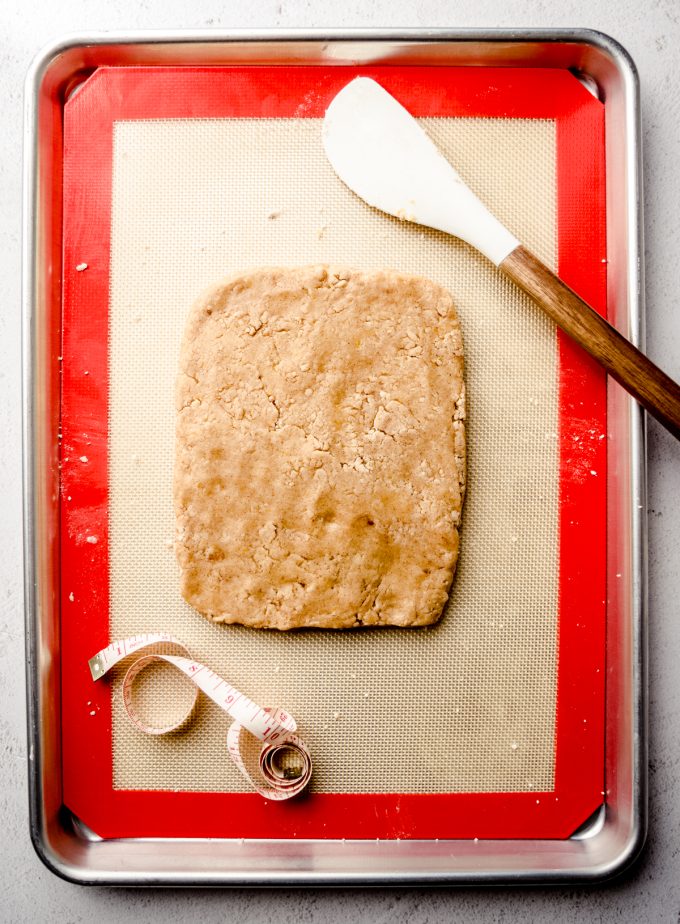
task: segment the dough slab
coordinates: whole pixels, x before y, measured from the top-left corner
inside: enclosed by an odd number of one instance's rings
[[[366,273],[335,266],[260,269],[227,279],[204,295],[192,308],[183,340],[177,384],[177,417],[174,498],[177,523],[176,550],[182,574],[182,594],[189,604],[213,621],[284,630],[303,627],[416,626],[437,622],[445,605],[458,558],[460,517],[465,484],[463,349],[459,322],[449,293],[428,279],[387,271]]]

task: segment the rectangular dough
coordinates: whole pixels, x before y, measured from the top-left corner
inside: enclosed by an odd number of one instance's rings
[[[182,595],[194,608],[214,621],[280,629],[307,627],[338,628],[379,625],[416,626],[438,621],[446,601],[458,558],[459,526],[465,483],[463,348],[459,322],[449,292],[425,278],[388,271],[366,273],[330,265],[296,268],[265,268],[233,277],[210,290],[193,307],[184,336],[178,380],[175,482],[176,548],[182,574]]]

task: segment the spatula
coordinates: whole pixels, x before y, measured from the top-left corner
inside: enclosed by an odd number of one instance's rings
[[[478,249],[538,304],[552,320],[584,348],[652,415],[680,440],[680,386],[659,369],[539,260],[483,205],[406,109],[374,80],[359,77],[343,88],[328,106],[323,127],[323,143],[328,158],[339,178],[367,203],[394,216],[450,233]]]

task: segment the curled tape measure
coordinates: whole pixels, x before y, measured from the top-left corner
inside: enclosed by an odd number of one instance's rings
[[[156,633],[139,635],[113,642],[88,661],[93,680],[97,681],[122,660],[137,652],[161,644],[170,644],[181,651],[182,655],[150,653],[138,657],[127,670],[122,683],[123,701],[128,717],[142,732],[152,735],[162,735],[176,730],[185,723],[194,710],[200,689],[234,720],[227,733],[227,747],[232,760],[261,796],[267,799],[281,801],[294,797],[306,787],[312,775],[312,761],[307,746],[296,734],[297,726],[295,719],[283,709],[260,707],[207,667],[191,659],[189,650],[170,634]],[[135,679],[144,669],[157,662],[166,662],[174,666],[195,684],[195,696],[188,713],[179,721],[164,727],[153,727],[144,723],[135,710],[132,699],[132,690]],[[254,765],[245,758],[244,734],[249,733],[262,742],[258,760]]]

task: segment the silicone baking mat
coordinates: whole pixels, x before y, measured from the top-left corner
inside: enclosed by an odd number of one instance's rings
[[[605,384],[603,375],[481,256],[445,235],[391,219],[358,201],[333,174],[320,145],[321,116],[334,93],[359,72],[376,78],[410,109],[473,188],[514,233],[597,308],[605,305],[603,106],[568,72],[417,67],[99,69],[65,108],[64,315],[62,431],[62,652],[65,803],[100,835],[454,837],[567,836],[602,802],[605,501]],[[387,267],[428,275],[451,290],[464,328],[468,398],[468,490],[463,522],[461,559],[449,604],[439,625],[429,629],[279,634],[211,624],[181,601],[172,544],[173,389],[180,338],[190,304],[205,287],[229,273],[257,265],[328,262],[368,269]],[[253,795],[226,756],[224,716],[206,704],[181,736],[145,737],[125,719],[117,689],[92,687],[86,659],[112,639],[147,631],[172,631],[195,656],[261,704],[286,706],[295,716],[316,760],[310,795],[289,805],[275,805]],[[161,685],[141,691],[154,713],[173,712],[176,693],[159,677]]]

